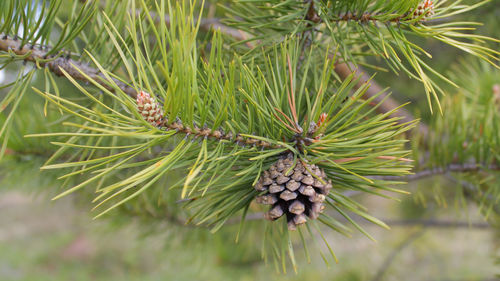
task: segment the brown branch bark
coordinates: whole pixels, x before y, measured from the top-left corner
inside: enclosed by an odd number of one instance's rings
[[[397,101],[393,99],[386,93],[378,94],[383,92],[383,88],[373,80],[361,69],[355,66],[351,63],[341,61],[336,63],[335,67],[335,71],[343,81],[354,72],[359,81],[355,88],[358,89],[362,87],[368,83],[370,86],[365,93],[365,97],[370,98],[374,97],[374,102],[379,105],[375,110],[380,113],[387,113],[401,106]],[[393,112],[389,117],[393,117],[400,118],[398,122],[401,123],[406,123],[411,122],[416,119],[410,112],[403,108],[399,108],[398,110]],[[349,13],[348,13],[339,18],[339,21],[350,21],[352,20],[366,22],[373,21],[374,19],[371,14],[366,14],[359,16]],[[314,8],[313,2],[312,1],[307,14],[307,18],[312,21],[315,19],[320,22],[320,18]],[[426,136],[429,130],[426,124],[421,123],[418,127],[419,131]],[[393,21],[398,22],[404,17],[398,17],[389,21]]]
[[[370,86],[365,93],[365,98],[370,98],[375,96],[373,102],[380,105],[376,109],[376,111],[383,114],[391,111],[401,106],[398,102],[390,97],[385,92],[377,96],[376,95],[384,90],[381,86],[374,81],[361,69],[355,67],[352,63],[340,62],[335,65],[335,71],[341,79],[345,80],[350,75],[354,72],[359,80],[358,84],[356,85],[356,89],[363,87],[367,82]],[[398,110],[393,112],[390,116],[391,117],[401,118],[399,122],[402,123],[407,123],[416,119],[410,112],[403,108],[399,108]],[[420,123],[418,127],[420,132],[425,136],[429,131],[427,124]]]
[[[430,228],[436,228],[440,229],[445,228],[454,228],[477,229],[491,229],[493,228],[489,223],[485,222],[467,222],[446,220],[426,219],[380,219],[384,222],[390,227],[407,227],[420,226]],[[264,219],[264,213],[251,213],[246,216],[245,221],[251,221],[260,220]],[[360,218],[353,217],[352,219],[359,224],[375,225],[370,222]],[[242,218],[236,217],[235,218],[228,220],[227,224],[239,224]],[[345,218],[341,218],[337,218],[344,223],[349,223]]]
[[[83,82],[91,82],[81,72],[97,82],[110,91],[114,91],[114,88],[107,83],[104,75],[97,69],[90,66],[86,63],[63,56],[67,52],[62,51],[56,56],[52,55],[48,57],[48,48],[42,48],[29,44],[21,46],[21,41],[0,33],[0,51],[10,52],[22,58],[22,60],[35,63],[38,67],[46,67],[52,72],[58,76],[64,76],[62,69],[69,74],[75,80]],[[245,40],[244,33],[236,29],[228,27],[220,23],[218,19],[202,19],[200,23],[200,28],[206,31],[212,30],[217,30],[238,40]],[[130,96],[136,98],[137,92],[135,89],[117,79],[113,78],[113,82],[124,92]],[[164,21],[169,25],[171,20],[168,15],[164,17]],[[155,20],[159,20],[158,16],[153,13],[152,16]]]
[[[491,210],[500,215],[500,204],[497,203],[498,201],[493,194],[485,194],[481,191],[479,187],[467,181],[461,180],[452,175],[448,174],[444,176],[454,183],[459,185],[463,188],[463,192],[464,196],[472,199],[478,202],[485,202],[488,206],[485,208],[491,208]]]
[[[372,177],[373,179],[390,180],[394,180],[396,181],[400,180],[409,181],[419,180],[428,177],[436,175],[445,174],[451,172],[465,173],[468,172],[475,172],[483,170],[489,170],[498,171],[500,170],[500,166],[492,164],[491,165],[474,163],[466,163],[464,164],[451,164],[447,166],[443,167],[439,167],[431,169],[422,170],[410,175],[404,176],[388,176]]]
[[[86,63],[76,60],[74,60],[63,55],[66,52],[61,52],[56,56],[48,55],[48,50],[27,44],[28,45],[21,46],[21,41],[14,38],[11,38],[6,35],[0,35],[0,51],[8,52],[20,57],[25,61],[34,63],[39,67],[47,67],[52,72],[58,76],[63,76],[63,70],[68,73],[71,77],[78,81],[85,82],[90,82],[81,72],[85,73],[89,77],[97,82],[108,90],[112,91],[115,89],[110,86],[100,71],[91,67]],[[113,79],[115,84],[123,91],[131,97],[135,97],[137,93],[135,89],[116,79]]]

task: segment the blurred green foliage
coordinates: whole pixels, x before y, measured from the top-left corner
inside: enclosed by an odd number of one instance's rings
[[[229,227],[214,235],[206,229],[187,228],[163,219],[160,212],[151,218],[133,215],[135,208],[145,209],[146,201],[139,199],[123,206],[124,214],[106,218],[99,222],[91,221],[88,212],[90,206],[86,203],[91,196],[90,191],[68,199],[62,203],[42,204],[34,207],[29,204],[12,207],[0,205],[2,213],[0,220],[0,274],[2,280],[207,280],[339,280],[369,280],[376,268],[399,240],[408,235],[407,231],[385,231],[379,234],[380,244],[361,247],[368,239],[359,236],[349,239],[334,236],[333,248],[343,253],[339,264],[328,269],[321,262],[315,261],[307,266],[304,253],[300,252],[299,263],[303,265],[298,274],[277,275],[272,265],[265,265],[261,259],[260,243],[254,243],[261,229],[257,227],[238,244],[233,243],[238,225]],[[33,138],[23,138],[26,134],[65,130],[61,123],[65,119],[56,113],[44,114],[44,100],[36,95],[30,95],[29,99],[22,100],[17,117],[12,127],[8,147],[12,150],[24,153],[8,153],[0,164],[0,198],[9,198],[12,191],[42,196],[44,202],[60,191],[61,181],[56,181],[57,173],[46,172],[39,174],[39,168],[55,148],[50,143]],[[465,229],[453,234],[457,243],[444,246],[443,241],[428,234],[425,241],[411,249],[411,257],[403,256],[388,275],[387,280],[422,280],[427,277],[457,278],[464,277],[468,280],[478,280],[489,277],[493,271],[492,256],[498,255],[498,239],[470,230],[471,234],[457,233]],[[385,215],[409,219],[436,217],[444,209],[462,201],[457,195],[457,187],[444,179],[433,180],[415,184],[407,190],[414,191],[414,197],[401,196],[402,203],[391,207]],[[428,110],[421,85],[403,75],[396,77],[391,73],[377,73],[376,80],[384,86],[389,86],[396,93],[392,96],[403,102],[411,100],[410,110],[428,121],[432,118]],[[459,20],[477,20],[483,22],[480,32],[493,37],[500,37],[500,6],[497,1],[493,1],[480,9],[465,16]],[[463,56],[460,52],[434,42],[421,41],[433,54],[432,64],[441,73],[452,71]],[[82,238],[91,251],[81,256],[68,254],[69,247]],[[51,229],[39,232],[35,227],[24,235],[18,233],[15,227],[29,226],[36,219]],[[166,200],[165,212],[183,215],[175,201],[175,193]],[[58,84],[62,92],[78,99],[74,89],[65,79],[58,79]],[[69,214],[70,218],[59,229],[52,222],[60,218],[53,213]],[[480,244],[475,256],[472,250],[459,252],[471,241]],[[36,73],[34,86],[40,89],[43,84],[43,76]],[[458,91],[446,85],[449,95],[456,95]],[[492,245],[497,246],[485,257],[486,248]],[[452,231],[435,234],[447,237]],[[444,265],[439,263],[448,258],[451,263]],[[11,66],[3,72],[18,70]],[[472,218],[477,209],[472,208]],[[4,95],[6,90],[1,90],[0,95]],[[110,231],[110,225],[117,228]],[[2,208],[9,208],[5,213]]]

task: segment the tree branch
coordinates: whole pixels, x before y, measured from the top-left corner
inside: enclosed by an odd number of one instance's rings
[[[362,87],[368,83],[370,86],[365,93],[365,97],[369,98],[376,97],[372,100],[379,105],[376,109],[376,111],[383,114],[391,111],[399,107],[400,108],[389,116],[392,118],[400,118],[398,123],[406,123],[411,122],[416,119],[410,112],[403,108],[401,108],[399,103],[395,100],[389,97],[387,93],[378,94],[384,91],[384,89],[374,81],[361,69],[350,63],[341,61],[336,63],[335,68],[335,72],[339,75],[342,80],[344,80],[354,72],[359,81],[355,88],[358,89]],[[357,16],[351,13],[348,13],[339,17],[338,21],[356,21],[367,22],[376,20],[372,15],[366,13],[361,16]],[[318,22],[321,20],[314,7],[314,1],[311,1],[306,17],[309,21]],[[420,123],[418,129],[425,137],[429,131],[427,124]],[[399,23],[401,19],[406,16],[402,16],[389,20]],[[329,56],[333,57],[334,55]]]
[[[71,59],[69,56],[64,56],[65,52],[61,51],[58,55],[48,55],[48,48],[42,48],[28,44],[21,47],[21,41],[16,38],[11,38],[6,35],[0,35],[0,51],[7,52],[17,56],[24,61],[35,63],[38,67],[47,67],[52,72],[58,76],[63,76],[63,70],[76,80],[84,82],[90,82],[81,72],[97,82],[108,90],[113,91],[113,87],[109,86],[103,74],[98,70],[89,66],[88,64],[80,61]],[[131,97],[135,97],[137,90],[118,80],[113,78],[114,83],[123,91]]]
[[[200,21],[200,29],[206,31],[215,30],[219,30],[223,34],[225,34],[237,40],[246,40],[247,38],[244,32],[234,28],[229,27],[221,23],[218,18],[202,18]],[[155,14],[157,13],[150,12],[150,14],[155,21],[159,21],[161,19]],[[169,26],[171,21],[169,15],[165,15],[164,20]],[[194,23],[197,24],[197,22]]]
[[[91,67],[86,63],[63,56],[64,50],[56,56],[47,56],[48,52],[47,48],[39,48],[32,45],[21,46],[21,41],[14,38],[10,38],[6,35],[0,35],[0,51],[11,52],[21,58],[22,60],[36,63],[39,67],[48,67],[49,70],[59,76],[63,75],[61,69],[68,73],[73,79],[84,82],[90,82],[80,71],[84,73],[91,78],[107,89],[113,91],[100,71]],[[243,40],[247,39],[243,32],[220,23],[219,19],[213,18],[211,19],[201,19],[200,28],[206,31],[217,30],[238,40]],[[381,113],[386,113],[400,106],[397,102],[383,93],[373,100],[381,105],[376,110]],[[343,80],[352,73],[352,69],[356,69],[352,64],[344,63],[338,63],[334,69]],[[405,123],[416,119],[406,110],[401,108],[390,116],[392,117],[402,117],[400,123]],[[137,93],[135,89],[120,81],[113,78],[114,82],[119,88],[130,96],[135,97]],[[370,81],[371,86],[367,91],[365,95],[371,97],[382,91],[382,87],[378,85],[375,81]],[[356,72],[361,79],[357,86],[358,88],[365,84],[370,78],[359,69],[354,72]],[[421,123],[420,128],[425,134],[428,130],[427,126]],[[163,19],[168,25],[171,21],[170,16],[166,15]],[[157,22],[161,18],[155,13],[150,14]]]
[[[451,164],[445,167],[423,170],[411,175],[401,177],[391,176],[373,177],[374,179],[393,180],[413,181],[418,180],[436,175],[441,175],[445,174],[447,178],[462,187],[465,196],[477,201],[484,200],[489,204],[495,213],[500,214],[500,206],[495,202],[498,200],[489,194],[481,198],[479,188],[469,182],[460,180],[451,175],[452,172],[459,173],[464,173],[490,170],[491,171],[500,171],[500,166],[493,164],[488,165],[484,164],[467,163],[465,164]]]
[[[341,79],[345,80],[350,75],[354,72],[359,80],[358,84],[356,85],[356,89],[359,89],[368,83],[370,85],[365,94],[366,99],[376,96],[373,101],[380,106],[376,107],[376,111],[383,114],[391,111],[401,106],[398,102],[390,97],[385,92],[377,96],[376,95],[385,90],[367,75],[362,69],[358,68],[351,63],[340,62],[335,65],[335,71]],[[393,112],[390,116],[391,117],[401,118],[399,122],[402,123],[407,123],[416,119],[410,112],[403,108],[399,108],[398,110]],[[424,136],[428,134],[429,130],[428,126],[423,123],[419,123],[419,130]]]
[[[477,229],[492,229],[491,225],[485,222],[470,222],[450,221],[429,219],[427,220],[417,219],[395,220],[385,219],[387,220],[381,220],[391,227],[398,227],[417,226],[421,226],[429,228],[464,228],[468,229],[472,228]]]
[[[422,170],[410,175],[404,176],[388,176],[372,177],[373,179],[390,180],[399,180],[410,181],[419,180],[428,177],[441,174],[445,174],[451,172],[457,172],[462,173],[471,172],[475,172],[483,170],[489,170],[498,171],[500,170],[500,166],[493,164],[490,165],[478,163],[466,163],[464,164],[450,164],[444,167],[439,167],[431,169]]]
[[[462,180],[458,179],[454,176],[449,174],[445,174],[446,178],[447,178],[454,183],[459,184],[463,188],[463,192],[465,196],[471,198],[477,202],[486,201],[487,204],[487,208],[491,208],[491,210],[500,215],[500,204],[496,203],[498,201],[493,194],[487,194],[482,193],[479,187],[467,181]]]
[[[407,227],[420,226],[428,228],[450,228],[483,229],[492,229],[492,227],[489,223],[485,222],[473,222],[451,221],[447,220],[425,219],[380,219],[384,222],[390,227]],[[260,213],[253,213],[249,214],[245,217],[245,221],[251,221],[260,220],[264,219],[264,213],[258,212]],[[233,224],[238,224],[242,221],[240,217],[235,217],[235,218],[228,220],[226,224],[230,225]],[[357,218],[352,218],[356,223],[361,224],[373,224],[363,219]],[[345,218],[341,217],[344,221],[343,222],[349,223]]]
[[[356,67],[351,63],[340,62],[335,65],[335,72],[344,80],[351,74],[355,72],[360,79],[359,83],[356,85],[356,89],[360,88],[369,81],[370,86],[365,94],[368,99],[383,91],[383,88],[364,73],[362,69]],[[239,41],[248,39],[242,31],[232,28],[220,23],[220,20],[216,18],[210,19],[201,19],[200,26],[204,31],[218,30],[222,33],[230,36]],[[375,103],[380,104],[376,111],[380,113],[387,113],[401,106],[398,102],[390,97],[385,93],[378,95],[374,100]],[[406,123],[415,120],[415,118],[410,112],[403,108],[400,108],[389,116],[391,117],[401,117],[399,123]],[[318,22],[319,18],[314,8],[314,2],[311,0],[306,19],[313,22]],[[429,130],[427,125],[420,123],[419,128],[420,132],[426,135]],[[163,18],[167,24],[170,24],[171,18],[167,15]],[[160,18],[154,13],[149,13],[157,22]],[[346,18],[347,21],[352,20],[351,18]]]

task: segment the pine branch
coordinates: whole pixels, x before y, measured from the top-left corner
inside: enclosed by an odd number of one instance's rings
[[[98,70],[90,66],[86,63],[71,58],[66,51],[62,50],[56,55],[48,55],[50,52],[50,46],[39,46],[29,43],[21,47],[22,42],[16,37],[12,37],[4,34],[0,34],[0,51],[11,52],[20,57],[23,61],[35,63],[40,68],[46,67],[52,72],[58,76],[63,76],[61,69],[65,71],[71,77],[78,81],[84,82],[91,82],[81,72],[97,82],[110,91],[114,91],[113,87],[109,86],[103,74]],[[233,28],[228,27],[220,23],[219,19],[206,19],[202,18],[199,26],[205,31],[218,30],[222,33],[230,36],[238,40],[245,40],[243,32]],[[118,79],[112,78],[114,83],[124,92],[135,99],[137,94],[136,90]],[[160,18],[153,11],[149,13],[157,22]],[[163,20],[170,26],[170,18],[167,14]]]
[[[416,181],[425,178],[437,175],[446,175],[447,178],[453,182],[460,185],[463,189],[465,196],[477,200],[482,198],[478,198],[478,187],[466,181],[460,180],[449,174],[453,172],[458,173],[463,173],[476,172],[486,170],[500,171],[500,166],[494,164],[488,165],[484,164],[466,163],[464,164],[451,164],[445,167],[441,167],[419,171],[414,174],[401,177],[390,176],[376,177],[377,179],[390,180]],[[488,195],[482,199],[493,207],[494,212],[500,214],[500,206],[494,202],[498,201],[492,195]]]
[[[63,75],[61,69],[65,70],[68,74],[76,80],[88,83],[88,79],[77,70],[75,66],[87,75],[109,90],[114,90],[106,83],[102,74],[96,69],[89,66],[85,63],[62,55],[66,52],[62,51],[59,55],[47,57],[48,48],[39,48],[32,45],[21,46],[21,41],[4,36],[0,40],[0,51],[10,52],[11,51],[17,55],[24,57],[23,60],[33,62],[42,67],[46,66],[54,73],[59,76]],[[206,31],[217,30],[238,40],[243,40],[247,39],[242,31],[227,26],[221,23],[219,19],[215,18],[207,19],[202,18],[199,26]],[[354,71],[360,77],[360,81],[357,86],[358,88],[365,84],[371,78],[361,70],[348,63],[338,63],[334,69],[343,80],[347,77]],[[374,100],[375,104],[383,101],[376,110],[380,113],[386,113],[401,106],[398,102],[384,94],[377,96]],[[373,21],[377,19],[373,15],[369,14],[357,15],[349,13],[339,16],[338,20],[353,21]],[[391,114],[391,117],[401,117],[400,122],[406,123],[415,119],[413,115],[402,107],[398,110]],[[113,78],[114,81],[119,88],[132,97],[135,97],[137,93],[135,89],[118,80]],[[371,98],[384,89],[373,80],[370,82],[371,86],[366,93],[366,97]],[[308,11],[306,19],[315,22],[319,20],[314,8],[312,0]],[[427,136],[428,130],[428,126],[421,123],[419,127],[420,132]],[[160,17],[153,12],[149,12],[151,16],[158,21]],[[164,21],[169,25],[171,19],[168,15],[164,17]],[[390,21],[397,21],[401,18],[395,18]]]
[[[259,40],[263,43],[279,41],[287,36],[295,36],[306,30],[312,30],[318,33],[317,42],[336,46],[340,55],[347,61],[352,62],[367,55],[381,58],[396,73],[404,72],[408,75],[422,82],[431,112],[433,111],[432,99],[436,100],[438,109],[442,111],[439,101],[439,94],[444,94],[442,87],[434,81],[434,77],[453,85],[457,84],[425,63],[424,57],[432,56],[415,41],[415,37],[431,38],[457,48],[482,59],[493,65],[500,59],[498,50],[485,46],[486,40],[495,43],[496,39],[463,31],[472,30],[477,23],[472,22],[448,21],[444,24],[421,24],[425,22],[443,19],[467,12],[489,1],[483,1],[474,5],[468,5],[455,1],[435,5],[432,0],[399,1],[315,1],[316,16],[308,1],[289,1],[282,5],[280,0],[262,1],[257,0],[250,3],[241,3],[227,9],[234,19],[230,22],[244,31],[254,34],[255,37],[248,40]],[[316,21],[322,24],[312,24]],[[468,40],[479,43],[472,43]]]
[[[225,140],[232,141],[237,145],[246,146],[244,145],[259,147],[263,149],[270,148],[282,148],[283,146],[274,144],[274,145],[269,142],[262,140],[257,139],[249,136],[244,137],[238,134],[234,138],[231,132],[226,134],[220,129],[216,130],[212,130],[209,128],[200,128],[197,126],[193,126],[193,128],[183,125],[180,120],[175,121],[171,123],[165,118],[160,126],[160,128],[168,130],[173,130],[179,133],[183,133],[187,137],[192,135],[195,138],[206,139],[210,138],[217,141]]]
[[[463,164],[451,164],[444,167],[440,167],[419,171],[413,174],[405,176],[389,176],[373,177],[374,179],[391,180],[396,180],[413,181],[418,180],[436,175],[444,174],[452,172],[465,173],[470,172],[474,172],[486,170],[500,171],[500,166],[493,164],[489,165],[485,164],[469,163],[465,163]]]
[[[21,47],[21,40],[4,35],[0,35],[0,51],[11,53],[17,56],[21,59],[27,62],[32,62],[41,68],[46,67],[52,72],[58,76],[64,76],[62,69],[75,80],[83,82],[91,82],[82,73],[94,80],[107,89],[111,91],[115,90],[107,83],[103,74],[98,70],[89,66],[88,64],[77,60],[71,59],[69,55],[64,55],[68,52],[62,51],[55,55],[48,55],[50,48],[48,47],[41,47],[30,44],[27,44]],[[122,82],[117,79],[113,78],[114,83],[124,92],[130,96],[135,97],[137,93],[135,89]]]
[[[113,91],[113,88],[108,85],[105,81],[104,75],[98,70],[89,66],[87,63],[72,59],[68,56],[63,55],[67,52],[62,51],[57,55],[53,55],[47,56],[49,49],[48,47],[38,47],[34,45],[29,45],[21,46],[21,41],[14,38],[10,38],[4,34],[0,39],[0,51],[11,52],[22,57],[24,61],[33,62],[42,67],[48,67],[49,70],[59,76],[63,75],[62,69],[75,80],[85,82],[90,82],[81,72],[87,75],[107,89]],[[400,106],[396,101],[385,94],[375,96],[382,91],[382,87],[372,80],[370,81],[371,87],[367,90],[365,95],[368,98],[376,96],[374,102],[377,103],[383,101],[377,109],[378,113],[387,113]],[[200,26],[204,31],[218,30],[222,33],[230,36],[237,40],[246,40],[244,33],[236,29],[228,27],[223,24],[216,18],[210,19],[201,19]],[[336,65],[335,70],[342,79],[346,79],[352,72],[351,69],[356,69],[352,65],[344,63],[340,63]],[[406,123],[415,119],[407,110],[401,108],[390,116],[392,117],[402,117],[399,123]],[[117,79],[113,78],[114,82],[120,89],[132,97],[136,97],[137,91],[133,88],[122,82]],[[370,79],[367,75],[363,73],[359,82],[357,88],[361,87]],[[429,128],[424,124],[418,126],[423,133],[427,133]],[[167,14],[164,19],[167,24],[170,24],[170,18]],[[155,13],[149,12],[155,20],[159,20]],[[358,68],[357,73],[362,73]]]
[[[363,70],[358,68],[353,63],[339,62],[335,64],[335,72],[339,75],[342,80],[344,80],[354,72],[360,78],[359,82],[356,86],[356,90],[362,87],[367,83],[371,85],[365,95],[368,99],[375,96],[374,103],[379,104],[376,111],[383,114],[389,112],[390,112],[396,108],[400,108],[398,110],[393,112],[390,116],[390,118],[401,118],[400,123],[409,123],[416,119],[410,112],[403,108],[401,106],[398,102],[388,96],[386,93],[382,94],[377,94],[383,91],[383,88],[367,75]],[[343,21],[357,21],[364,23],[371,21],[379,21],[371,14],[365,13],[361,16],[350,13],[346,13],[335,20],[336,22]],[[314,1],[310,1],[310,4],[306,18],[309,21],[317,23],[321,21],[321,19],[318,15],[314,7]],[[427,136],[429,130],[426,124],[421,123],[419,127],[420,132]],[[400,22],[405,16],[398,17],[389,19],[390,22]]]
[[[492,229],[491,225],[485,222],[470,222],[450,221],[446,220],[424,219],[407,219],[399,220],[383,219],[383,221],[392,227],[407,227],[420,226],[428,228],[450,228],[483,229]]]
[[[219,30],[223,34],[230,36],[237,40],[243,40],[247,39],[244,33],[237,29],[229,27],[221,23],[219,18],[201,18],[200,23],[200,28],[205,31],[215,30]],[[161,19],[153,12],[148,12],[155,21],[159,21]],[[170,26],[170,16],[166,15],[163,20]],[[196,25],[197,23],[195,20],[194,24]]]
[[[374,103],[379,105],[375,110],[381,114],[393,111],[395,108],[399,108],[398,110],[393,112],[390,116],[391,118],[398,117],[400,123],[407,123],[415,120],[415,117],[395,100],[388,96],[387,93],[377,94],[384,91],[382,87],[367,75],[362,69],[358,68],[351,63],[340,62],[335,65],[335,72],[339,75],[341,79],[345,79],[354,72],[359,78],[358,84],[356,85],[356,89],[363,87],[367,83],[371,84],[365,94],[366,99],[374,97]],[[429,130],[428,126],[420,121],[418,128],[421,133],[425,136],[428,134]]]
[[[425,219],[379,219],[391,227],[412,227],[419,226],[429,228],[455,228],[478,229],[492,229],[492,227],[489,223],[485,222],[471,222],[451,221],[447,220]],[[245,221],[251,221],[260,220],[264,219],[264,213],[253,213],[245,216]],[[228,225],[234,224],[238,224],[241,222],[241,218],[235,218],[227,222]],[[365,219],[353,218],[356,223],[360,224],[369,223]]]
[[[362,23],[370,23],[368,22],[384,24],[393,23],[399,23],[407,17],[409,16],[407,15],[406,15],[395,17],[390,18],[386,20],[382,20],[378,17],[381,16],[375,13],[371,13],[355,14],[349,12],[340,15],[339,14],[337,18],[333,18],[329,19],[329,21],[338,23],[341,22],[350,22],[352,21]]]
[[[487,195],[482,198],[481,199],[482,195],[479,191],[479,188],[475,185],[467,181],[457,179],[457,178],[451,175],[447,174],[446,177],[447,178],[451,181],[455,183],[460,185],[463,189],[463,192],[465,196],[479,201],[484,200],[488,203],[488,205],[492,207],[492,210],[496,213],[500,215],[500,205],[496,203],[498,200],[494,198],[494,196],[490,194]]]
[[[377,95],[384,90],[383,88],[360,69],[349,63],[341,62],[336,64],[335,71],[340,77],[340,78],[344,80],[354,72],[360,77],[360,81],[356,86],[357,90],[369,81],[371,86],[366,91],[365,96],[367,99],[375,96],[374,103],[380,104],[377,108],[377,112],[382,113],[392,112],[395,108],[400,108],[389,116],[392,117],[402,117],[399,120],[400,123],[407,123],[416,119],[410,112],[403,108],[401,106],[397,101],[385,94]],[[228,27],[222,24],[216,19],[205,20],[207,19],[201,21],[201,27],[207,30],[214,29],[218,29],[225,34],[233,37],[237,40],[244,40],[249,39],[244,36],[242,32],[238,32],[238,30]],[[426,124],[420,123],[419,129],[425,136],[428,132],[428,127]],[[312,21],[316,18],[315,14],[308,14],[307,19]],[[313,6],[313,2],[311,2],[311,7]]]

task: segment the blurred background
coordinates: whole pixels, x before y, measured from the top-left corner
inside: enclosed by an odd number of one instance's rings
[[[387,230],[368,223],[359,222],[378,242],[374,242],[355,231],[350,238],[325,230],[339,263],[324,263],[320,254],[311,254],[310,262],[298,251],[299,272],[277,273],[273,264],[262,260],[258,232],[253,232],[237,244],[234,243],[238,225],[229,225],[213,235],[208,229],[185,226],[174,219],[149,217],[128,212],[116,212],[111,216],[92,220],[90,199],[81,194],[71,195],[56,201],[49,200],[60,191],[61,182],[56,175],[38,169],[55,149],[47,140],[36,138],[23,138],[25,134],[48,131],[60,125],[56,120],[42,120],[44,101],[34,94],[20,104],[21,118],[15,120],[5,157],[0,162],[0,280],[347,280],[447,280],[451,281],[474,280],[499,280],[500,268],[500,233],[487,223],[475,204],[467,204],[466,208],[457,207],[456,184],[438,176],[411,183],[406,189],[413,195],[395,195],[400,201],[361,196],[355,198],[363,202],[374,216],[386,222],[392,229]],[[384,87],[391,86],[395,98],[402,102],[412,101],[407,108],[425,121],[431,119],[421,84],[403,75],[397,76],[390,72],[377,74],[376,81]],[[500,0],[494,0],[481,8],[467,15],[466,20],[484,22],[477,32],[500,39]],[[443,74],[464,59],[464,54],[435,42],[421,41],[422,45],[433,54],[432,65]],[[20,64],[0,70],[0,85],[5,85],[16,79],[17,68],[30,67]],[[322,245],[311,245],[309,251],[329,251]],[[449,95],[454,95],[456,90],[448,88]],[[75,91],[68,84],[67,91]],[[0,96],[6,92],[0,89]]]

